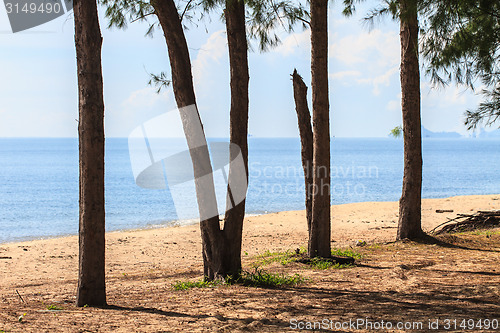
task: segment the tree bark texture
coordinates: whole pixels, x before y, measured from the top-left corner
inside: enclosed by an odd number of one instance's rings
[[[397,235],[397,239],[416,239],[424,236],[421,227],[421,205],[422,171],[421,125],[420,108],[421,108],[419,63],[418,52],[418,39],[419,27],[416,1],[410,0],[401,0],[400,5],[401,16],[400,22],[401,56],[401,66],[400,73],[402,96],[402,106],[404,149],[404,170],[402,194],[399,204],[399,221]]]
[[[235,167],[231,164],[228,179],[246,177],[248,183],[248,135],[249,85],[248,47],[246,35],[245,4],[243,0],[226,0],[225,14],[230,66],[230,82],[231,98],[230,121],[230,142],[238,146],[241,150],[245,168]],[[245,213],[245,200],[226,210],[224,226],[224,242],[225,248],[223,261],[225,266],[224,275],[239,276],[241,269],[241,252],[243,224]],[[238,151],[231,149],[230,161],[233,161]],[[228,196],[227,201],[229,206],[231,191],[228,185]],[[242,176],[242,172],[247,173]]]
[[[173,0],[153,0],[152,4],[164,33],[167,45],[172,75],[172,85],[178,109],[191,106],[196,106],[196,101],[189,52],[180,16]],[[202,122],[197,112],[194,119],[181,112],[181,118],[194,169],[195,185],[200,216],[206,216],[205,212],[217,207],[213,177],[195,177],[199,175],[212,175],[212,169],[208,148],[204,133],[200,136],[198,124]],[[223,239],[218,216],[199,221],[200,225],[202,241],[202,247],[204,262],[204,274],[209,279],[214,279],[217,274],[223,270],[223,264],[220,259],[225,248],[221,245]]]
[[[311,229],[312,213],[312,199],[313,177],[312,171],[313,159],[313,136],[310,113],[307,100],[307,87],[302,78],[295,69],[292,75],[295,105],[298,121],[298,125],[301,142],[301,155],[305,184],[305,196],[306,216],[308,229],[309,233]]]
[[[248,81],[249,81],[245,24],[245,9],[243,1],[229,0],[226,4],[226,21],[231,70],[231,121],[230,136],[231,142],[239,146],[247,170],[248,156],[247,134],[248,120]],[[200,225],[202,237],[204,265],[204,272],[206,279],[212,280],[220,276],[224,277],[238,275],[241,269],[241,253],[242,231],[245,208],[245,200],[231,209],[227,210],[223,229],[221,230],[218,216],[201,221]],[[173,0],[154,0],[152,3],[160,22],[166,39],[172,73],[172,83],[177,104],[179,108],[196,104],[189,53],[181,21]],[[192,134],[196,129],[193,123],[201,123],[198,113],[196,119],[182,118],[184,129],[189,147],[197,147],[190,150],[195,175],[207,175],[212,173],[208,150],[204,133],[202,139],[205,144],[201,148],[198,140],[193,140]],[[201,217],[203,212],[217,206],[213,178],[207,179],[202,180],[196,178],[195,183],[199,208]],[[238,177],[241,171],[230,168],[229,178]],[[230,149],[231,161],[236,152]],[[190,144],[190,140],[197,141]],[[228,187],[228,199],[230,194]]]
[[[313,189],[312,220],[308,248],[309,257],[319,256],[324,257],[331,257],[331,251],[330,245],[331,236],[330,213],[330,149],[329,116],[328,75],[328,27],[327,23],[328,1],[324,0],[310,0],[311,26],[311,65],[312,87],[313,121]]]
[[[74,0],[75,37],[79,98],[79,186],[80,190],[79,213],[79,275],[77,291],[77,306],[101,306],[106,304],[105,277],[105,236],[104,149],[105,145],[104,130],[104,109],[101,58],[102,39],[98,19],[97,6],[95,1],[91,0],[86,1]]]

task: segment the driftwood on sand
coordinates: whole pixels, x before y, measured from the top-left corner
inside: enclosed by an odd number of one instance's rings
[[[448,221],[439,225],[431,231],[431,234],[437,235],[446,233],[450,233],[472,231],[478,229],[484,229],[495,228],[500,226],[500,210],[495,210],[493,211],[479,211],[474,214],[459,214],[456,218],[448,220]]]

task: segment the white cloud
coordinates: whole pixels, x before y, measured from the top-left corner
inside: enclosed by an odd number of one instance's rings
[[[371,78],[364,78],[357,80],[358,83],[363,84],[368,84],[373,85],[373,94],[375,95],[379,95],[381,91],[380,90],[380,86],[384,85],[385,86],[389,86],[391,79],[391,77],[395,74],[399,72],[399,66],[396,66],[391,68],[384,73],[375,77]]]
[[[132,92],[126,100],[122,104],[123,107],[130,108],[138,108],[151,107],[159,101],[168,101],[168,96],[166,92],[163,92],[159,94],[151,87],[145,87],[147,88],[140,89]]]
[[[310,29],[308,29],[298,33],[293,33],[287,36],[278,47],[274,49],[274,52],[278,53],[284,56],[287,56],[293,54],[298,51],[310,53]]]
[[[464,105],[467,104],[467,96],[465,93],[465,89],[455,86],[456,87],[445,89],[446,92],[444,96],[444,99],[447,103],[452,104]]]
[[[224,30],[219,30],[210,35],[210,36],[204,45],[199,49],[196,59],[192,62],[193,67],[192,69],[195,82],[198,83],[203,82],[205,74],[209,71],[210,64],[214,62],[219,62],[223,57],[227,55],[227,42]]]
[[[367,32],[356,35],[349,35],[330,45],[329,50],[330,57],[335,58],[347,65],[351,65],[359,63],[374,63],[378,66],[393,66],[399,63],[400,47],[398,34],[394,31],[381,32],[378,28],[370,32]]]
[[[387,104],[387,109],[390,111],[396,111],[400,110],[401,106],[401,100],[390,100]]]
[[[433,131],[456,131],[462,134],[468,134],[463,124],[465,110],[476,108],[482,96],[470,92],[463,87],[452,86],[441,88],[433,88],[432,84],[428,82],[421,82],[422,114],[423,123],[425,127]]]
[[[396,97],[396,98],[387,102],[386,109],[390,111],[396,111],[400,112],[401,110],[401,104],[402,94],[403,93],[399,92]]]
[[[393,79],[394,75],[399,71],[400,55],[399,37],[397,31],[384,31],[376,29],[370,32],[350,32],[350,34],[339,39],[335,36],[331,39],[334,43],[329,46],[329,55],[333,66],[339,69],[339,72],[329,76],[332,79],[351,80],[353,84],[364,85],[368,85],[373,87],[372,93],[377,96],[381,94],[382,87],[392,87]]]
[[[107,137],[127,137],[133,129],[148,120],[158,115],[175,108],[175,103],[167,91],[157,94],[155,88],[147,87],[130,92],[127,98],[122,102],[114,105],[108,104],[105,111],[105,124]]]
[[[343,26],[351,24],[353,22],[349,19],[351,18],[347,18],[343,16],[339,18],[334,18],[331,20],[334,28],[337,29]]]
[[[224,29],[220,29],[210,35],[200,48],[193,63],[193,72],[198,109],[201,117],[205,132],[207,137],[218,137],[225,136],[229,128],[229,109],[230,75],[228,51],[226,33]]]
[[[478,96],[470,93],[465,87],[461,86],[453,86],[441,87],[437,88],[433,86],[430,82],[421,82],[421,89],[422,101],[426,103],[426,105],[436,107],[434,106],[449,107],[463,107],[477,101],[478,100]]]
[[[333,80],[341,80],[352,77],[356,77],[361,76],[361,72],[359,71],[354,70],[350,70],[348,71],[343,71],[332,73],[329,74],[329,78]]]

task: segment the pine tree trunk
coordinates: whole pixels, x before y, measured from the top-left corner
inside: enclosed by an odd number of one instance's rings
[[[177,105],[179,109],[190,106],[196,106],[196,100],[194,90],[190,58],[181,20],[173,0],[154,0],[152,3],[164,33],[167,45],[172,75],[172,84]],[[220,229],[218,216],[214,216],[200,222],[204,263],[204,273],[207,279],[214,279],[224,268],[221,258],[225,249],[223,235]],[[193,165],[194,175],[211,175],[212,171],[207,144],[204,133],[199,133],[197,124],[201,123],[198,112],[193,120],[193,113],[188,114],[181,112],[181,117]],[[213,177],[195,177],[195,185],[200,217],[206,216],[206,211],[210,211],[217,207]],[[199,148],[200,141],[205,143]]]
[[[105,277],[105,220],[104,165],[104,115],[103,86],[101,62],[101,53],[102,39],[98,19],[96,2],[92,0],[85,1],[75,0],[74,5],[75,33],[79,97],[79,170],[80,174],[79,231],[79,275],[77,293],[77,306],[101,306],[106,304]]]
[[[310,257],[331,257],[330,243],[331,237],[330,214],[330,149],[329,116],[328,75],[328,27],[327,23],[328,1],[324,0],[311,0],[310,4],[311,22],[311,49],[312,53],[311,60],[312,88],[313,118],[313,189],[312,220],[309,239],[308,250]]]
[[[245,170],[241,170],[241,167],[230,165],[229,178],[241,179],[244,175],[248,182],[248,119],[249,99],[248,95],[249,83],[248,49],[246,35],[245,5],[243,0],[226,0],[225,18],[229,52],[230,72],[231,105],[230,114],[230,142],[238,146],[241,150],[244,162]],[[241,252],[243,224],[245,213],[245,199],[233,208],[228,207],[225,213],[224,233],[225,247],[223,260],[225,268],[222,275],[235,277],[240,274],[241,266]],[[233,161],[238,151],[231,149],[230,161]],[[231,190],[228,186],[228,195],[227,204],[231,202],[229,197]],[[242,172],[247,173],[242,176]]]
[[[231,70],[231,127],[230,132],[231,142],[239,146],[247,169],[248,157],[247,132],[248,124],[248,81],[249,81],[245,24],[245,9],[243,1],[228,1],[226,11],[226,20]],[[224,277],[229,275],[234,276],[238,275],[241,269],[241,254],[242,232],[245,209],[245,200],[227,211],[223,230],[220,229],[218,216],[201,221],[200,225],[202,237],[204,265],[204,272],[206,279],[212,280],[220,276]],[[177,105],[181,108],[192,105],[196,105],[189,54],[185,37],[179,15],[172,0],[156,0],[152,2],[161,25],[166,39],[172,73],[172,82]],[[213,179],[196,179],[195,183],[200,214],[216,205]],[[195,174],[207,175],[212,173],[206,140],[203,134],[205,149],[190,149]],[[192,125],[199,120],[199,114],[197,119],[182,119],[189,147],[196,146],[194,142],[190,144],[194,130]],[[230,168],[229,179],[240,176],[235,168]],[[236,151],[230,150],[232,160]],[[199,144],[199,138],[195,141]]]
[[[420,109],[420,83],[418,49],[418,38],[419,26],[415,0],[401,0],[400,5],[401,14],[400,25],[401,51],[401,71],[400,75],[401,81],[404,148],[404,171],[402,193],[399,205],[399,219],[397,239],[414,239],[421,238],[424,234],[421,228],[421,206],[422,172],[421,126]]]
[[[312,173],[313,155],[313,136],[311,122],[311,118],[307,100],[307,87],[302,78],[295,69],[292,75],[294,94],[298,124],[301,141],[301,155],[304,174],[305,186],[305,194],[306,218],[309,233],[311,229],[312,213],[312,196],[311,191],[313,187],[313,177]]]

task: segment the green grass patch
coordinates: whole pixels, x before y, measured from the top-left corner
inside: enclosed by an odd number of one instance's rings
[[[498,230],[477,230],[479,231],[474,231],[470,232],[469,233],[469,234],[474,235],[484,235],[488,237],[491,237],[489,236],[500,234],[500,231]],[[469,232],[461,232],[463,233],[457,233],[460,234],[466,235]]]
[[[50,305],[46,306],[47,310],[58,311],[64,310],[63,309],[63,308],[59,306],[55,305]]]
[[[292,287],[297,285],[306,281],[306,280],[298,274],[291,275],[287,275],[275,273],[268,272],[264,270],[255,269],[255,272],[248,272],[244,271],[239,278],[232,283],[240,284],[245,286],[254,287],[269,288]]]
[[[307,280],[297,274],[291,275],[287,275],[269,272],[256,268],[254,272],[242,271],[239,277],[235,278],[231,277],[227,277],[226,279],[219,279],[212,281],[207,281],[203,280],[199,281],[178,281],[173,286],[174,290],[180,291],[183,290],[188,290],[194,288],[210,288],[225,285],[235,285],[237,284],[251,287],[274,288],[289,286],[294,286]]]
[[[307,264],[311,267],[315,269],[321,269],[319,270],[330,269],[341,269],[354,267],[354,265],[352,264],[340,264],[331,260],[331,259],[326,258],[316,257],[308,260]]]
[[[197,281],[177,281],[173,286],[174,290],[180,291],[181,290],[186,290],[194,288],[211,288],[222,285],[226,284],[227,283],[223,280],[217,279],[219,280],[207,281],[203,280]]]
[[[253,264],[254,267],[266,266],[275,263],[279,263],[282,265],[286,265],[292,262],[296,261],[297,254],[305,254],[307,251],[303,248],[293,251],[289,250],[285,252],[273,252],[269,251],[269,250],[262,254],[257,256],[256,259],[257,259]]]
[[[351,257],[355,259],[361,259],[362,257],[362,255],[358,252],[351,248],[347,248],[349,249],[332,249],[331,252],[332,256],[338,256]]]
[[[342,268],[352,267],[354,265],[342,264],[338,264],[328,259],[318,258],[309,259],[307,256],[307,250],[303,247],[294,251],[290,250],[283,252],[274,252],[268,251],[256,257],[256,261],[252,265],[257,268],[263,266],[269,265],[273,263],[278,263],[282,265],[286,265],[295,262],[307,263],[310,266],[317,269]],[[351,248],[346,249],[332,249],[331,254],[337,257],[351,257],[355,259],[361,259],[363,255]]]

